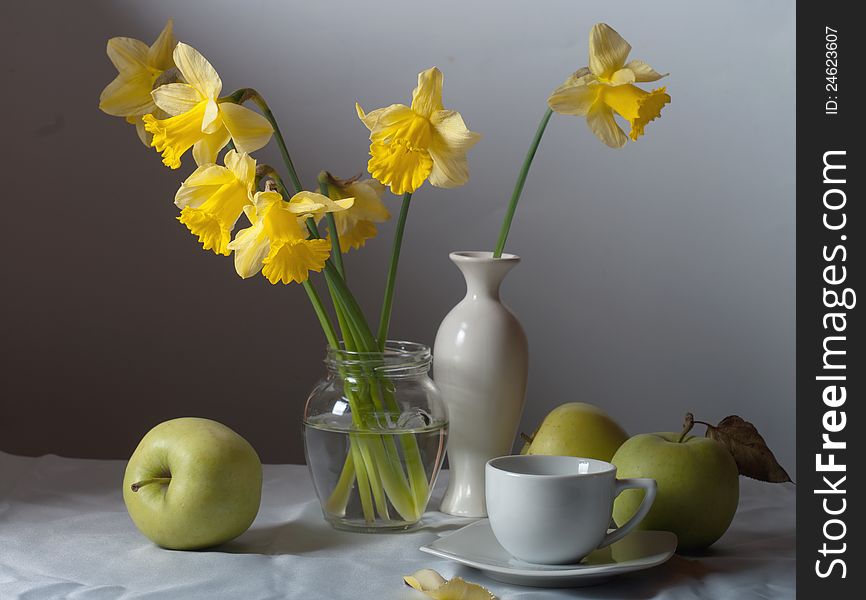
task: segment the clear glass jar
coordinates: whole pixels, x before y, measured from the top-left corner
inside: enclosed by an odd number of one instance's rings
[[[448,426],[446,409],[436,386],[429,376],[431,353],[428,347],[417,343],[389,341],[384,352],[363,353],[329,349],[325,361],[328,373],[314,388],[307,401],[304,414],[304,436],[306,460],[325,517],[335,528],[369,532],[408,529],[420,521],[445,455]]]

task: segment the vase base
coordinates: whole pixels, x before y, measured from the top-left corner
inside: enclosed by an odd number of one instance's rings
[[[357,533],[395,533],[412,531],[422,526],[422,521],[412,522],[399,521],[389,522],[378,522],[370,523],[363,521],[352,520],[336,518],[329,515],[325,515],[327,522],[335,529],[342,531],[347,531]]]
[[[480,503],[474,499],[467,501],[467,498],[451,498],[446,494],[439,507],[439,511],[445,514],[459,517],[474,518],[487,518],[487,514],[486,507],[483,498]]]

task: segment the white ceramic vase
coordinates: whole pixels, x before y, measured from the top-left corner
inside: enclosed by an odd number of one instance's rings
[[[520,260],[519,256],[506,254],[495,260],[490,252],[454,252],[449,255],[465,277],[467,294],[450,312],[441,323],[435,340],[433,361],[434,377],[448,410],[449,426],[449,482],[440,509],[443,513],[469,517],[486,517],[485,496],[485,465],[488,460],[511,453],[524,405],[528,368],[528,344],[523,328],[515,316],[500,300],[499,289],[504,277]]]

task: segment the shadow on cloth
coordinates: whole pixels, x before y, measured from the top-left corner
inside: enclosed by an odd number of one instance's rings
[[[666,563],[655,568],[644,571],[621,575],[594,585],[569,589],[565,588],[560,590],[576,598],[591,598],[595,600],[648,600],[657,597],[666,590],[683,586],[688,589],[689,581],[697,582],[707,577],[735,571],[741,574],[749,570],[762,568],[762,563],[751,565],[749,560],[737,560],[725,565],[714,564],[710,565],[698,558],[683,556],[676,554]],[[481,584],[495,591],[502,584],[469,567],[460,566],[454,574],[470,581]],[[508,586],[509,599],[541,599],[549,596],[549,589],[517,586]],[[707,551],[706,556],[712,555],[712,551]]]
[[[337,547],[344,549],[352,546],[363,545],[364,541],[362,536],[336,530],[330,527],[323,519],[321,523],[311,523],[304,520],[295,520],[290,522],[254,527],[235,540],[214,549],[230,553],[244,553],[270,555],[280,555],[287,554],[296,555],[313,553]]]

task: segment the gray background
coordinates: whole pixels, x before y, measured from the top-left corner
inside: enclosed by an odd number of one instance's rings
[[[256,86],[273,105],[307,185],[322,167],[347,176],[366,166],[366,131],[353,113],[356,98],[368,109],[408,100],[418,71],[436,64],[445,72],[445,106],[457,109],[484,138],[470,154],[472,180],[454,192],[424,186],[416,195],[409,221],[391,332],[394,337],[432,343],[438,323],[463,294],[462,278],[447,258],[449,250],[492,249],[514,178],[549,92],[586,60],[587,31],[595,21],[609,22],[634,46],[633,56],[672,74],[665,82],[673,101],[640,141],[616,152],[596,141],[580,118],[554,116],[529,178],[508,247],[524,259],[506,282],[503,295],[525,325],[531,344],[530,382],[523,429],[530,430],[555,404],[577,400],[600,404],[631,432],[677,430],[685,410],[711,421],[735,413],[755,422],[790,473],[794,464],[794,4],[786,1],[516,2],[442,0],[434,5],[404,2],[151,1],[74,3],[33,0],[0,5],[5,223],[0,245],[5,260],[0,319],[0,450],[22,453],[126,458],[147,429],[165,419],[189,414],[216,418],[246,436],[268,462],[302,462],[300,418],[306,395],[322,371],[323,338],[302,289],[237,278],[230,259],[206,253],[174,218],[173,193],[194,164],[189,156],[178,173],[162,167],[156,153],[140,145],[131,127],[97,110],[99,92],[116,74],[104,51],[107,38],[124,34],[151,42],[171,15],[178,37],[204,52],[222,75],[226,90]],[[361,253],[348,256],[351,283],[370,314],[378,312],[393,222]],[[278,164],[273,143],[257,157]]]

